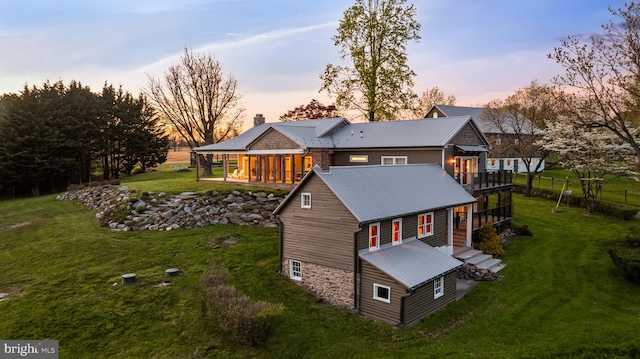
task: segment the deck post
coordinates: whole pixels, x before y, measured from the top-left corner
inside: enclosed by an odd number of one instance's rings
[[[199,182],[200,180],[200,157],[198,153],[196,151],[196,182]]]
[[[472,243],[471,242],[472,238],[473,226],[473,208],[472,204],[470,204],[466,206],[467,212],[467,220],[466,241],[466,246],[471,247]]]
[[[453,236],[454,228],[453,226],[454,210],[453,208],[449,208],[448,210],[447,208],[447,229],[448,227],[447,236],[448,236],[447,241],[447,253],[450,255],[454,254],[453,253],[453,245],[454,247]]]
[[[227,155],[226,153],[222,155],[223,167],[223,181],[225,182],[227,181],[228,171],[228,166]]]

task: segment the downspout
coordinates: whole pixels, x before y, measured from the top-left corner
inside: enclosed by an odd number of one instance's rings
[[[274,215],[273,216],[275,220],[278,225],[279,231],[279,269],[278,274],[282,274],[283,251],[283,224],[278,217],[278,216]]]
[[[362,230],[361,226],[354,234],[354,283],[354,308],[359,315],[360,313],[360,270],[360,263],[358,253],[359,252],[358,247],[358,235]]]
[[[400,321],[397,325],[396,323],[396,327],[401,327],[405,325],[405,300],[412,294],[410,290],[409,292],[403,295],[400,299],[401,299],[400,312]]]

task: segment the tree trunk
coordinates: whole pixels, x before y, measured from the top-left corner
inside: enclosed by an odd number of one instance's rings
[[[206,157],[201,154],[200,155],[200,165],[202,166],[203,170],[203,176],[211,176],[212,174],[212,167],[213,155],[211,154],[207,154]]]
[[[524,196],[527,197],[531,197],[532,185],[534,179],[534,175],[533,177],[530,172],[527,172],[526,175],[526,181],[525,192]]]

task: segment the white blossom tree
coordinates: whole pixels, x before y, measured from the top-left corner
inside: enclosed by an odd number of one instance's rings
[[[623,175],[634,174],[635,162],[635,152],[629,144],[624,142],[612,132],[602,128],[587,128],[563,119],[555,122],[547,121],[545,135],[537,144],[544,148],[559,154],[559,164],[575,173],[580,182],[586,209],[589,214],[593,213],[603,186],[608,182],[604,177],[608,175]]]

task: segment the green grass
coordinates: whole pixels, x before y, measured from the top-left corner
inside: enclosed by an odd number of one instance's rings
[[[0,303],[0,339],[59,339],[61,358],[323,358],[327,357],[376,358],[529,358],[533,357],[620,358],[637,356],[640,348],[640,287],[625,280],[614,268],[605,250],[621,245],[631,224],[596,215],[586,217],[578,207],[551,213],[552,201],[524,198],[514,194],[516,224],[530,226],[535,237],[524,237],[506,244],[503,260],[508,263],[501,282],[481,283],[464,298],[412,328],[399,329],[318,303],[311,295],[278,274],[278,229],[229,225],[165,232],[115,232],[99,227],[93,213],[80,204],[56,201],[54,196],[0,202],[0,291],[13,294],[10,299]],[[286,306],[281,322],[265,348],[252,348],[233,343],[206,315],[197,281],[217,260],[230,270],[231,280],[241,293],[254,299],[282,303]],[[163,177],[150,174],[145,181],[125,181],[128,185],[151,191]],[[166,287],[154,286],[167,279],[163,270],[174,267],[184,271]],[[193,190],[190,176],[172,184],[175,191]],[[135,272],[139,280],[133,285],[121,285],[121,274]],[[237,237],[238,245],[221,244],[222,238]],[[9,226],[26,222],[32,223],[12,230]]]
[[[607,176],[606,178],[607,182],[603,187],[601,200],[623,204],[625,203],[625,191],[627,191],[626,201],[626,205],[640,208],[640,182],[635,181],[633,178],[626,176],[621,177]],[[579,180],[572,171],[560,169],[553,169],[551,170],[546,170],[536,176],[533,182],[533,188],[552,189],[560,193],[567,177],[569,181],[568,189],[572,190],[572,196],[582,196],[582,192]],[[525,174],[519,173],[516,177],[515,183],[524,185],[526,180]]]

